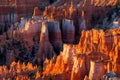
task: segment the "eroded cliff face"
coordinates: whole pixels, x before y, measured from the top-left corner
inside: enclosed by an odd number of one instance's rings
[[[59,54],[63,47],[62,34],[60,27],[60,23],[57,21],[51,20],[46,22],[48,29],[49,38],[50,42],[51,43],[53,47],[55,52],[57,53],[55,54]]]
[[[111,27],[110,22],[111,24],[114,19],[116,19],[116,13],[118,13],[114,11],[115,9],[116,3],[117,5],[117,0],[100,1],[100,0],[99,1],[93,0],[85,0],[81,1],[77,0],[74,2],[70,1],[72,0],[65,1],[60,1],[58,0],[57,3],[50,6],[46,7],[44,13],[43,11],[43,16],[47,16],[49,19],[53,19],[58,20],[61,24],[64,18],[68,19],[73,20],[73,23],[75,27],[75,43],[78,43],[79,41],[80,36],[81,34],[81,30],[88,30],[93,28],[97,28],[101,29],[101,28],[105,30]],[[62,3],[63,2],[63,4],[59,6],[57,6],[58,3],[58,5]],[[111,5],[111,9],[110,7]]]
[[[27,17],[28,18],[32,16],[34,11],[34,7],[44,7],[48,5],[49,3],[49,1],[47,0],[42,1],[44,0],[34,0],[36,1],[32,0],[25,0],[27,1],[21,0],[23,1],[19,0],[3,0],[5,1],[1,0],[0,0],[1,4],[0,2],[0,23],[1,29],[0,27],[1,34],[4,32],[6,32],[10,26],[15,24],[16,22],[20,21],[21,17]]]
[[[83,80],[85,76],[89,76],[87,77],[91,80],[96,80],[100,79],[104,74],[105,76],[106,71],[109,72],[109,71],[118,73],[119,75],[119,70],[117,70],[119,65],[118,59],[119,53],[119,48],[120,46],[118,45],[120,38],[119,40],[119,36],[117,36],[119,33],[119,29],[117,29],[118,33],[113,30],[111,31],[113,32],[112,37],[106,37],[105,35],[109,33],[101,30],[97,31],[99,30],[83,31],[82,34],[81,39],[78,45],[64,45],[63,51],[57,58],[55,63],[53,58],[51,61],[50,59],[48,66],[47,64],[45,68],[44,69],[43,73],[46,77],[46,75],[51,75],[53,80],[55,80],[59,78],[60,75],[62,80],[68,79],[75,80]],[[108,38],[112,38],[113,41],[110,41],[111,44],[112,42],[112,46],[110,50],[109,47],[106,43],[108,42],[108,41],[105,39]],[[108,66],[108,63],[110,63],[112,64]],[[111,70],[109,69],[111,66]],[[66,76],[70,76],[71,77],[68,77]],[[93,32],[93,36],[92,34]],[[117,35],[114,35],[115,34]]]
[[[72,80],[77,80],[81,79],[82,80],[86,79],[93,80],[97,80],[99,79],[108,72],[113,72],[118,73],[118,77],[119,75],[119,68],[120,62],[119,57],[120,45],[120,30],[119,28],[113,29],[106,31],[100,30],[96,30],[94,29],[85,31],[85,30],[82,31],[80,39],[79,44],[63,44],[63,51],[61,51],[62,45],[64,42],[62,35],[63,34],[64,34],[64,29],[65,29],[70,30],[74,30],[73,26],[74,25],[69,23],[70,21],[64,24],[68,25],[64,26],[63,30],[61,28],[60,30],[59,22],[51,20],[42,20],[41,16],[36,18],[34,18],[27,20],[22,20],[25,21],[22,25],[26,25],[24,27],[20,26],[22,24],[19,24],[17,28],[13,28],[11,27],[10,31],[8,31],[11,36],[9,34],[8,38],[10,38],[4,43],[8,43],[2,47],[3,44],[1,44],[1,50],[4,49],[8,48],[5,56],[6,58],[6,64],[9,66],[12,62],[18,60],[27,62],[31,61],[34,64],[42,65],[43,68],[42,73],[36,71],[36,79],[47,79],[51,78],[54,80],[60,79],[61,80],[67,80],[65,79]],[[69,41],[69,37],[67,36],[71,36],[70,39],[74,40],[73,36],[72,35],[76,32],[71,32],[67,34],[66,34],[65,38]],[[57,54],[55,50],[55,48],[60,50],[60,54],[56,57]],[[19,45],[23,47],[16,47],[18,43],[14,43],[20,40]],[[67,29],[69,24],[71,28]],[[21,49],[24,51],[20,53],[22,51],[17,49]],[[30,78],[27,76],[26,76],[26,77]],[[35,47],[34,49],[32,48]],[[21,48],[26,48],[24,49]],[[35,51],[30,51],[33,50]],[[22,55],[23,57],[20,56]]]
[[[66,20],[66,19],[62,21],[62,34],[63,42],[66,43],[73,43],[75,40],[75,27],[72,20]],[[72,35],[69,35],[70,34]]]
[[[21,18],[20,22],[18,22],[11,26],[8,31],[3,33],[3,35],[0,35],[0,57],[1,65],[8,65],[9,69],[5,66],[0,66],[0,79],[13,78],[17,80],[23,79],[21,80],[28,80],[32,79],[37,80],[47,80],[51,79],[56,80],[94,80],[105,79],[118,78],[117,75],[120,77],[120,69],[119,71],[120,63],[120,28],[111,29],[104,31],[104,26],[108,28],[107,24],[112,24],[112,20],[108,21],[105,20],[108,13],[112,12],[116,5],[117,0],[107,0],[109,1],[101,0],[86,0],[82,1],[76,0],[76,2],[71,2],[71,0],[66,2],[62,0],[58,2],[50,6],[46,7],[44,12],[41,12],[38,7],[34,7],[34,12],[32,18]],[[27,7],[30,7],[30,12],[33,11],[29,4],[27,4],[28,1],[17,1],[16,5],[19,10],[27,12]],[[113,17],[111,18],[117,21],[117,17],[113,15],[108,15]],[[20,17],[26,15],[18,11]],[[32,6],[36,5],[33,2]],[[36,0],[34,2],[38,4]],[[63,6],[61,3],[65,3]],[[101,27],[95,27],[100,25]],[[33,1],[30,0],[31,4]],[[93,28],[98,28],[94,30]],[[32,65],[37,65],[37,67]],[[117,11],[114,12],[117,14]],[[14,74],[17,73],[17,76]],[[24,5],[23,7],[20,5]],[[102,25],[101,20],[103,23]]]
[[[1,66],[0,69],[0,79],[12,79],[13,76],[13,79],[18,80],[30,80],[30,77],[29,79],[28,75],[25,74],[33,73],[37,71],[37,66],[34,66],[30,63],[26,63],[28,64],[17,62],[19,63],[13,62],[12,62],[10,66],[10,69],[7,68],[7,66]],[[15,76],[17,77],[14,77]]]
[[[55,54],[53,48],[53,47],[50,42],[49,40],[48,27],[45,21],[44,23],[43,21],[42,25],[41,34],[40,35],[40,39],[39,50],[35,57],[35,59],[37,59],[38,64],[42,64],[42,63],[46,58],[51,59]],[[43,53],[44,53],[44,54],[43,55]]]
[[[100,1],[100,0],[99,1],[95,0],[90,0],[78,1],[77,3],[77,0],[75,2],[71,2],[70,0],[68,1],[65,2],[67,3],[63,3],[65,4],[60,6],[54,7],[56,5],[54,5],[47,7],[44,13],[46,16],[46,14],[51,18],[61,20],[64,16],[64,18],[68,18],[74,20],[75,23],[79,23],[77,22],[81,17],[82,11],[84,11],[84,15],[86,26],[87,29],[91,29],[96,23],[97,25],[97,22],[100,22],[98,20],[102,21],[100,20],[104,19],[111,10],[113,8],[109,8],[109,6],[115,6],[117,4],[117,0]],[[58,4],[63,2],[61,1],[60,0]],[[79,25],[75,24],[76,27],[79,27],[77,26]],[[102,13],[103,12],[105,13]],[[95,20],[92,20],[93,19]]]

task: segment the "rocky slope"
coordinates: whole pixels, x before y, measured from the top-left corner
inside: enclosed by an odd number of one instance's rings
[[[0,79],[4,79],[27,80],[31,80],[29,79],[38,80],[87,80],[112,79],[119,80],[120,74],[119,68],[120,66],[120,34],[119,23],[118,8],[116,8],[117,0],[100,1],[96,0],[85,0],[81,1],[77,0],[75,2],[71,2],[71,0],[67,1],[68,0],[61,2],[58,0],[58,2],[50,6],[47,6],[43,12],[37,7],[34,8],[34,12],[32,18],[21,18],[20,22],[17,22],[9,28],[7,32],[3,32],[0,36],[0,65],[7,65],[5,66],[0,66]],[[22,1],[24,2],[18,1],[19,6],[18,7],[22,8],[20,4],[30,8],[30,12],[32,10],[29,5],[22,4],[28,2]],[[111,24],[116,20],[115,24],[112,25],[116,27],[116,21],[118,27],[114,28]],[[110,27],[115,29],[104,29],[104,26],[109,28],[108,25],[112,27]],[[27,12],[24,6],[23,11]],[[96,27],[98,29],[92,29]],[[30,3],[34,2],[31,0]],[[19,16],[24,15],[23,13]],[[63,5],[61,4],[66,3]],[[112,13],[115,12],[115,16],[114,13]]]
[[[18,21],[20,21],[21,17],[31,17],[33,14],[34,7],[43,7],[49,4],[49,1],[47,0],[34,0],[36,1],[32,0],[25,0],[27,1],[21,0],[23,1],[19,0],[0,0],[0,24],[1,28],[0,29],[2,34],[5,30],[6,33],[6,29],[7,31],[9,27],[13,24]]]
[[[43,77],[50,75],[51,75],[53,80],[56,80],[60,78],[62,80],[67,80],[65,79],[72,80],[84,80],[85,76],[88,76],[88,79],[85,80],[99,80],[104,74],[105,76],[106,70],[109,74],[109,71],[118,73],[119,75],[119,69],[116,67],[119,67],[119,48],[120,46],[118,45],[119,43],[119,36],[113,36],[112,38],[113,41],[110,41],[109,45],[107,45],[108,41],[106,39],[111,37],[104,37],[106,36],[102,34],[107,34],[107,32],[105,33],[101,30],[98,31],[94,30],[90,30],[92,31],[84,32],[82,34],[81,39],[79,44],[77,45],[64,45],[64,49],[61,53],[54,62],[54,59],[50,60],[48,64],[44,69],[43,73],[44,75]],[[113,31],[113,35],[116,34],[120,34],[115,32],[114,31],[114,29]],[[109,48],[110,44],[111,42],[112,44],[111,48]],[[96,35],[93,33],[96,32]],[[117,80],[116,78],[115,80]],[[118,30],[119,32],[119,29]],[[71,77],[68,77],[69,76]]]
[[[6,55],[5,54],[6,60],[6,65],[8,65],[8,66],[14,61],[20,60],[22,62],[31,62],[34,64],[42,65],[40,66],[43,67],[42,73],[37,72],[36,75],[38,75],[36,79],[41,80],[41,79],[46,80],[50,78],[54,80],[60,79],[61,80],[67,80],[65,79],[72,80],[83,80],[84,78],[88,80],[88,79],[93,80],[97,80],[99,79],[108,72],[114,72],[118,74],[119,77],[119,66],[120,62],[119,58],[120,46],[120,29],[118,28],[109,30],[104,32],[103,30],[96,30],[94,29],[86,31],[82,31],[80,39],[79,44],[75,45],[73,42],[69,42],[70,39],[74,40],[76,38],[71,36],[75,33],[75,31],[65,34],[71,37],[64,36],[63,38],[64,31],[65,33],[64,29],[70,30],[74,30],[73,25],[69,20],[65,20],[68,21],[62,25],[65,28],[60,29],[59,22],[51,20],[42,20],[40,16],[39,18],[33,18],[29,20],[28,21],[24,20],[26,22],[24,27],[19,26],[17,29],[11,28],[9,32],[12,36],[8,35],[8,39],[5,43],[7,48],[5,48],[5,45],[2,47],[3,44],[1,44],[1,49],[4,48],[2,49],[7,49]],[[63,44],[64,43],[64,38],[69,40],[66,40],[67,41],[72,44],[69,44]],[[21,47],[18,47],[17,42],[18,40]],[[67,28],[69,24],[71,28]],[[56,50],[60,51],[60,55],[57,51]],[[63,51],[61,51],[62,49],[62,45],[63,45]]]

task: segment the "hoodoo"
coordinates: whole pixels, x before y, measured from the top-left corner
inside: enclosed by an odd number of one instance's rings
[[[0,0],[0,80],[120,80],[120,68],[119,70],[120,64],[120,0]]]

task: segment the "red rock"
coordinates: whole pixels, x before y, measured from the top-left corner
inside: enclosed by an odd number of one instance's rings
[[[80,80],[78,79],[83,80],[86,74],[86,63],[85,59],[86,61],[85,56],[80,57],[76,58],[78,57],[74,57],[74,62],[71,74],[71,80]]]
[[[32,65],[31,63],[27,63],[27,66],[25,63],[21,64],[20,62],[15,63],[17,62],[12,62],[9,68],[11,69],[6,68],[8,67],[6,66],[0,66],[0,79],[4,79],[9,77],[10,79],[14,77],[16,79],[21,80],[19,79],[25,80],[29,80],[30,79],[28,75],[27,77],[27,75],[30,71],[31,73],[36,71],[37,69],[37,67]],[[20,72],[20,73],[19,74],[19,72]]]
[[[38,62],[38,64],[42,64],[42,63],[47,57],[49,59],[53,57],[55,53],[54,52],[53,48],[50,42],[49,43],[49,39],[48,28],[46,22],[42,22],[42,27],[41,31],[40,38],[39,50],[35,57],[35,60],[39,61]]]
[[[109,74],[112,70],[112,64],[113,63],[109,62],[107,64],[107,71]]]
[[[40,8],[36,7],[35,6],[33,16],[40,16],[41,15],[42,17],[43,13],[43,12],[38,9]]]
[[[88,76],[85,76],[84,80],[90,80]]]
[[[54,49],[58,54],[61,49],[62,51],[62,39],[60,27],[59,22],[55,21],[48,21],[47,23],[49,34],[49,39],[54,48]]]
[[[70,77],[72,69],[73,61],[72,62],[73,56],[74,53],[71,53],[75,51],[72,49],[72,46],[69,46],[65,44],[64,46],[64,50],[63,51],[57,58],[55,64],[53,60],[53,58],[47,66],[46,64],[45,71],[42,73],[45,75],[49,75],[49,74],[53,75],[53,78],[57,79],[61,78],[60,79],[66,80],[66,79],[70,80]]]
[[[92,80],[98,80],[105,74],[105,70],[104,65],[102,62],[97,62],[91,61],[90,65],[91,63],[90,68],[89,79]]]
[[[72,20],[70,20],[64,19],[62,23],[62,34],[63,42],[68,43],[73,43],[75,39],[75,28]]]
[[[120,78],[120,68],[119,70],[120,66],[120,49],[118,52],[118,58],[117,62],[118,60],[117,67],[117,73]]]
[[[98,80],[103,76],[107,68],[108,72],[110,71],[114,71],[118,73],[118,75],[120,75],[119,66],[120,59],[119,50],[120,43],[119,42],[119,37],[120,31],[118,30],[109,31],[104,32],[103,30],[94,30],[83,31],[80,40],[79,44],[75,45],[69,45],[65,44],[64,47],[63,51],[58,56],[53,58],[55,49],[62,48],[62,40],[66,43],[72,43],[76,40],[76,35],[80,37],[81,30],[85,30],[93,28],[94,25],[97,24],[98,19],[103,20],[106,16],[107,13],[111,10],[106,6],[113,6],[115,5],[117,0],[111,0],[107,1],[103,0],[85,0],[80,2],[79,0],[78,0],[70,5],[71,0],[67,2],[62,0],[58,1],[57,5],[66,2],[64,5],[58,6],[53,5],[46,8],[43,14],[40,11],[37,7],[35,9],[34,7],[39,5],[39,0],[17,0],[11,4],[15,5],[11,7],[9,6],[5,6],[1,8],[0,9],[0,10],[4,12],[0,12],[1,16],[0,17],[1,18],[0,22],[4,22],[7,17],[8,23],[12,20],[9,18],[10,14],[8,14],[7,10],[11,13],[13,13],[12,9],[16,9],[16,13],[14,13],[15,20],[20,19],[20,17],[25,16],[31,16],[34,8],[34,11],[33,18],[28,20],[26,19],[21,20],[19,27],[15,29],[9,29],[8,33],[11,40],[12,38],[22,41],[21,45],[27,47],[27,50],[34,45],[35,46],[37,45],[32,42],[34,38],[38,38],[41,37],[34,43],[41,42],[38,44],[39,46],[39,50],[37,54],[36,52],[33,62],[34,64],[37,60],[37,65],[42,65],[44,61],[46,58],[51,59],[51,60],[47,62],[44,67],[43,74],[43,79],[47,80],[48,79],[52,77],[52,79],[57,80],[59,79],[64,80],[79,80],[79,79],[83,80],[84,78],[88,80],[88,77],[85,77],[85,75],[89,75],[90,80]],[[10,72],[10,77],[15,77],[15,73],[20,73],[16,77],[18,79],[29,79],[29,77],[27,76],[29,72],[34,71],[37,69],[32,66],[32,64],[28,63],[27,65],[19,63],[13,63],[10,67],[10,71],[4,66],[0,67],[0,73],[2,77],[1,80],[4,77],[8,76],[8,72]],[[7,66],[8,65],[14,61],[15,57],[19,55],[19,48],[16,49],[17,54],[15,56],[14,54],[10,55],[11,53],[7,52],[6,59]],[[4,43],[5,42],[7,37],[6,33],[4,33],[0,38],[0,44]],[[8,4],[10,5],[11,3],[10,1],[5,1],[5,0],[0,3],[1,4]],[[106,68],[107,60],[109,60],[110,64],[111,65]],[[44,15],[44,18],[39,17],[39,15]],[[5,27],[1,27],[2,31],[4,31]],[[105,36],[107,32],[111,36]],[[40,80],[41,79],[42,79],[39,74],[37,74]],[[78,6],[77,3],[81,3]],[[46,14],[48,19],[47,21],[46,16]],[[80,19],[82,21],[77,21]],[[83,56],[78,56],[82,54]],[[59,26],[59,22],[61,26]],[[14,45],[12,46],[16,48]],[[1,25],[4,26],[4,24]],[[13,21],[14,23],[14,18]],[[10,45],[11,46],[12,42]]]
[[[25,41],[27,42],[27,46],[29,47],[33,45],[33,39],[35,39],[39,37],[41,30],[42,25],[41,21],[38,21],[30,20],[26,22],[24,27],[22,29],[20,26],[19,32],[20,38],[21,38]],[[21,30],[20,31],[20,29],[21,29]]]
[[[35,7],[41,5],[44,7],[45,6],[49,4],[48,0],[43,0],[45,1],[41,0],[25,0],[27,1],[21,0],[11,0],[7,1],[9,0],[2,1],[4,0],[0,0],[1,4],[0,2],[0,22],[3,27],[4,27],[4,26],[6,22],[9,26],[10,25],[16,22],[16,21],[20,21],[20,18],[23,17],[29,17],[33,15],[34,6]],[[4,18],[5,17],[7,18]]]
[[[117,73],[120,78],[120,68],[119,70],[120,66],[120,63],[117,63]]]

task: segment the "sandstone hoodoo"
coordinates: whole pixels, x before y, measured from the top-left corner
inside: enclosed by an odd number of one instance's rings
[[[101,78],[105,73],[105,68],[103,63],[99,62],[96,62],[92,61],[90,63],[90,68],[89,79],[92,80],[97,80]],[[97,73],[98,72],[100,73]]]
[[[73,43],[75,39],[75,27],[72,20],[63,19],[62,24],[62,34],[63,42],[66,43]]]
[[[40,8],[36,7],[35,6],[33,16],[38,16],[43,15],[43,12],[38,9]]]
[[[28,45],[26,46],[31,47],[32,47],[33,43],[34,44],[33,40],[35,40],[39,41],[39,36],[41,31],[42,23],[41,21],[31,20],[26,21],[26,19],[24,20],[22,20],[19,26],[18,24],[18,28],[19,27],[17,31],[18,33],[19,31],[18,36],[19,34],[19,39],[23,39],[26,43],[27,42]],[[23,28],[23,26],[24,26],[24,27]],[[17,39],[18,39],[18,38],[17,37]]]
[[[104,76],[106,72],[109,68],[109,71],[107,72],[115,72],[119,74],[119,70],[117,70],[119,65],[117,65],[116,59],[117,55],[117,52],[115,56],[110,55],[108,54],[114,53],[115,50],[109,52],[109,47],[106,47],[106,48],[103,54],[103,48],[99,49],[99,46],[108,46],[105,44],[100,44],[102,43],[98,41],[101,39],[105,39],[105,36],[101,34],[105,33],[105,34],[109,32],[106,32],[102,31],[103,33],[99,33],[99,31],[97,30],[93,30],[88,32],[90,33],[88,34],[94,33],[98,34],[99,37],[100,39],[96,38],[97,37],[91,38],[94,36],[98,36],[94,34],[90,37],[87,33],[87,36],[83,38],[83,35],[85,35],[85,31],[83,32],[82,33],[81,39],[84,41],[87,41],[84,39],[92,39],[93,42],[89,41],[84,43],[84,46],[82,46],[80,45],[84,42],[80,41],[81,42],[77,45],[64,45],[63,50],[63,51],[57,58],[56,62],[55,64],[53,59],[52,59],[49,64],[45,67],[44,71],[44,75],[48,75],[49,74],[53,75],[52,77],[54,80],[54,76],[56,78],[55,74],[56,75],[61,74],[61,78],[64,75],[68,76],[68,73],[70,76],[71,74],[71,80],[75,79],[78,80],[80,79],[83,80],[84,78],[88,80],[97,80],[101,78],[102,78],[103,74]],[[92,45],[94,48],[86,50],[85,45],[88,46]],[[68,78],[66,77],[65,79],[70,79],[69,76]],[[61,72],[61,70],[63,70],[66,72]],[[110,62],[111,64],[108,67],[108,65]],[[96,51],[100,51],[101,52],[96,52]],[[117,31],[116,34],[118,34]],[[101,37],[99,35],[102,35]],[[54,69],[51,68],[55,67],[54,68]],[[64,80],[64,78],[62,78],[63,80]],[[106,40],[104,41],[107,42]],[[108,53],[107,51],[108,49]],[[116,63],[114,63],[115,61]],[[60,74],[59,72],[60,70]],[[113,43],[114,45],[114,42]],[[114,60],[111,60],[112,59]],[[59,67],[56,67],[57,66]],[[68,67],[65,67],[66,66]],[[89,77],[86,77],[87,76]]]
[[[40,64],[47,58],[49,59],[52,58],[55,54],[53,48],[53,47],[50,42],[49,40],[48,27],[46,22],[42,22],[42,26],[41,30],[40,39],[39,49],[38,52],[35,57],[35,61],[36,59],[39,65]],[[43,55],[43,53],[44,53],[44,54]]]
[[[79,80],[77,79],[83,80],[86,74],[87,74],[86,61],[86,56],[85,55],[81,55],[79,56],[75,56],[73,60],[74,62],[72,69],[71,76],[71,80]]]
[[[109,80],[120,80],[120,34],[120,1],[118,0],[73,0],[17,0],[0,0],[0,80]]]
[[[62,49],[62,42],[63,44],[62,40],[62,36],[60,28],[60,25],[58,21],[48,21],[47,23],[49,34],[50,42],[53,46],[56,53],[59,54]]]
[[[21,0],[0,0],[0,23],[1,29],[0,27],[1,32],[7,31],[5,30],[9,28],[12,23],[13,25],[16,21],[20,21],[20,18],[23,17],[31,17],[33,15],[33,11],[34,13],[34,15],[39,15],[36,13],[41,12],[36,9],[38,8],[35,8],[35,12],[34,10],[34,7],[43,7],[47,6],[49,3],[49,1],[47,0],[42,1],[44,0],[25,0],[27,1]]]

